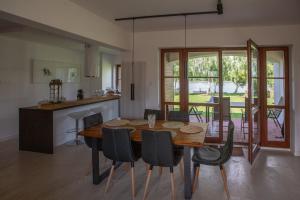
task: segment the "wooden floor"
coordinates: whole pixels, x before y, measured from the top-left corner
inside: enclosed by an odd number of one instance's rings
[[[90,151],[86,146],[72,147],[62,146],[56,149],[56,154],[50,155],[27,152],[19,152],[17,149],[17,140],[0,143],[0,199],[3,200],[45,200],[80,200],[94,200],[107,199],[112,200],[127,199],[131,199],[130,178],[130,171],[126,171],[126,167],[122,167],[116,170],[110,189],[107,194],[104,194],[105,182],[101,183],[100,185],[94,186],[91,180],[91,156]],[[267,199],[278,200],[286,199],[291,200],[298,200],[300,196],[300,158],[292,156],[289,152],[280,152],[262,151],[252,168],[248,163],[244,157],[233,157],[225,166],[228,176],[228,181],[231,199],[254,200],[263,200]],[[215,200],[227,199],[223,189],[222,179],[218,168],[215,167],[201,166],[199,185],[192,199]],[[172,199],[170,194],[171,188],[169,174],[167,169],[164,170],[162,176],[159,176],[158,169],[154,169],[149,186],[149,195],[147,199],[161,199],[159,200]],[[136,165],[136,190],[137,194],[136,199],[142,199],[146,175],[144,162],[140,161]],[[183,183],[178,169],[175,169],[175,175],[176,199],[183,199]]]

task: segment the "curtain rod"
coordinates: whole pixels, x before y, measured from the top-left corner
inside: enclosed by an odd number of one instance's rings
[[[195,15],[210,14],[216,14],[220,15],[223,14],[223,6],[221,0],[218,0],[217,9],[216,11],[207,11],[199,12],[181,13],[166,14],[156,15],[140,16],[132,17],[120,18],[116,18],[115,21],[135,20],[138,19],[156,18],[168,17],[181,16]]]

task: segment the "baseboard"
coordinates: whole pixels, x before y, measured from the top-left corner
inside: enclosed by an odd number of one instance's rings
[[[261,149],[266,150],[271,150],[280,151],[284,151],[291,152],[291,149],[287,148],[283,148],[269,147],[261,147]]]
[[[300,151],[294,151],[294,156],[300,156]]]
[[[3,142],[8,140],[17,139],[18,138],[18,134],[12,134],[14,135],[9,135],[0,137],[0,142]]]

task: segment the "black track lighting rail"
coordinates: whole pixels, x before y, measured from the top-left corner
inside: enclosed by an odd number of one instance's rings
[[[223,14],[223,6],[221,0],[218,0],[217,6],[217,10],[215,11],[208,11],[198,12],[180,13],[166,14],[156,15],[138,16],[132,17],[120,18],[116,18],[115,21],[135,20],[140,19],[158,18],[167,17],[183,16],[196,15],[212,14],[216,14],[220,15]]]

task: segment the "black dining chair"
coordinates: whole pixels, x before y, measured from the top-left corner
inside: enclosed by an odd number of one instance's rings
[[[166,167],[170,168],[171,182],[172,195],[172,199],[176,198],[175,197],[175,190],[174,179],[173,168],[178,165],[183,155],[183,150],[175,148],[172,142],[171,132],[167,131],[160,131],[142,130],[142,157],[145,162],[149,165],[147,176],[145,189],[143,199],[145,200],[147,195],[148,188],[152,171],[154,166],[162,167]]]
[[[150,109],[145,109],[144,112],[144,119],[147,120],[148,119],[148,115],[151,114],[155,114],[156,116],[156,120],[162,120],[161,111],[160,110]]]
[[[216,148],[208,146],[201,148],[193,155],[192,159],[196,168],[195,177],[194,175],[193,184],[193,193],[195,190],[198,182],[198,178],[201,164],[206,165],[215,166],[219,166],[223,180],[224,184],[224,188],[228,198],[230,198],[229,192],[227,184],[227,177],[225,169],[223,165],[225,163],[229,160],[232,154],[233,148],[234,123],[231,121],[229,121],[228,128],[228,133],[227,140],[224,146],[219,148]]]
[[[84,130],[85,130],[94,126],[95,126],[99,125],[103,123],[103,118],[101,113],[97,113],[83,118]],[[92,138],[84,136],[84,140],[86,144],[89,148],[92,148]],[[97,147],[98,151],[101,151],[102,149],[102,139],[98,139],[97,142]]]
[[[131,141],[131,134],[132,130],[123,128],[102,128],[103,140],[102,147],[104,155],[109,159],[112,160],[112,165],[107,183],[106,185],[105,192],[107,192],[111,181],[112,176],[114,172],[115,166],[117,162],[127,162],[131,164],[131,183],[132,197],[134,200],[135,194],[135,187],[134,168],[134,164],[141,156],[141,145],[137,143]]]
[[[169,111],[168,114],[168,121],[176,121],[189,122],[189,114],[188,112],[180,111]]]

